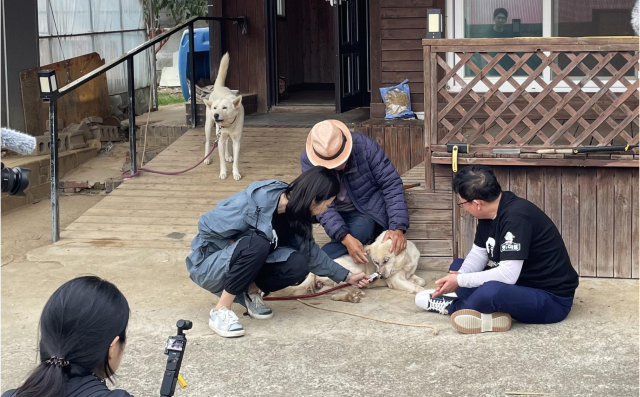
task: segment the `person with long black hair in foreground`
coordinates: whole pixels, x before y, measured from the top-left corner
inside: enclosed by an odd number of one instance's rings
[[[1,397],[132,397],[124,390],[109,390],[105,380],[111,380],[119,366],[125,349],[126,333],[130,311],[127,300],[117,287],[111,283],[94,276],[85,276],[70,280],[57,289],[49,299],[43,310],[39,327],[40,331],[39,352],[40,364],[33,370],[21,387],[4,392]]]

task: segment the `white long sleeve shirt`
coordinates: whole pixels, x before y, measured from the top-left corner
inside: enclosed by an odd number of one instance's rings
[[[524,260],[506,260],[502,261],[490,270],[483,271],[489,260],[488,254],[486,250],[474,244],[471,250],[460,268],[457,280],[459,286],[465,288],[473,288],[478,287],[489,281],[498,281],[507,284],[515,284],[520,274]]]

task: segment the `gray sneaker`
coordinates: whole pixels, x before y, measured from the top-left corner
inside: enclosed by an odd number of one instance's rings
[[[245,330],[239,322],[239,319],[235,313],[225,307],[217,310],[212,309],[210,313],[209,327],[219,335],[227,338],[245,336]]]
[[[273,317],[273,313],[272,309],[265,305],[264,301],[259,293],[247,294],[245,292],[245,299],[247,310],[250,316],[255,319],[268,319]]]

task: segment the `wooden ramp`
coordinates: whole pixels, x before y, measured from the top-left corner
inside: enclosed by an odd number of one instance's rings
[[[267,179],[293,180],[300,172],[300,156],[308,133],[308,129],[246,129],[243,134],[240,162],[240,171],[243,177],[239,182],[232,179],[231,164],[227,164],[228,179],[219,180],[219,163],[217,149],[212,155],[212,165],[202,165],[183,175],[169,176],[146,173],[125,182],[65,229],[61,234],[60,244],[72,246],[105,246],[135,248],[186,249],[197,232],[197,223],[200,216],[213,208],[218,201],[243,189],[252,182]],[[144,167],[167,171],[176,171],[189,168],[204,156],[204,128],[198,128],[187,132]]]
[[[179,176],[168,176],[146,173],[125,182],[65,229],[58,244],[73,247],[98,247],[147,248],[188,250],[190,242],[197,232],[197,223],[200,216],[214,207],[218,201],[243,189],[252,182],[267,179],[278,179],[288,183],[300,174],[300,155],[305,143],[308,129],[256,129],[246,128],[243,134],[240,163],[240,171],[243,177],[239,182],[232,179],[231,164],[227,164],[228,176],[227,180],[219,180],[218,151],[213,153],[212,165],[202,165],[187,173]],[[446,193],[427,193],[418,188],[407,192],[413,225],[407,235],[416,243],[423,254],[425,266],[438,265],[450,261],[452,254],[451,231],[451,195]],[[157,170],[175,171],[190,167],[203,157],[204,151],[204,129],[190,130],[145,166]],[[321,227],[315,227],[316,242],[323,244],[329,240]]]

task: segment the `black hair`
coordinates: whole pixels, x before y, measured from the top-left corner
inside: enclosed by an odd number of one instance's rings
[[[290,226],[294,229],[295,233],[306,239],[312,238],[312,220],[311,205],[315,203],[319,204],[323,201],[336,196],[340,190],[340,183],[335,171],[326,168],[321,166],[316,166],[307,170],[290,183],[286,191],[288,202],[286,206],[286,213]]]
[[[40,335],[39,348],[40,364],[34,369],[21,387],[17,390],[16,397],[63,397],[65,383],[70,378],[90,375],[96,370],[110,381],[114,373],[108,362],[109,349],[115,337],[119,336],[120,349],[126,341],[126,331],[130,312],[127,300],[117,287],[111,283],[94,276],[83,276],[68,281],[56,290],[44,306],[39,325]]]
[[[499,197],[502,191],[501,187],[491,168],[483,165],[470,165],[457,172],[453,180],[453,189],[455,193],[459,194],[461,198],[467,201],[478,200],[482,200],[488,202],[493,202]]]
[[[508,13],[506,9],[504,8],[498,8],[494,10],[493,16],[494,20],[499,14],[504,14],[506,19],[507,17],[508,19]]]

